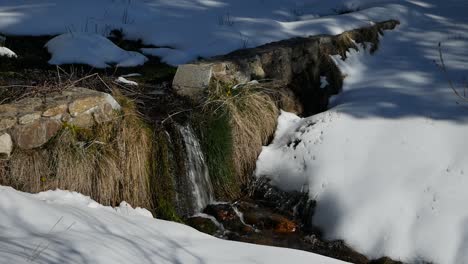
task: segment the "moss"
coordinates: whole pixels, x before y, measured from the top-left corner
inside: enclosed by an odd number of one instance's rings
[[[230,118],[229,113],[220,111],[218,112],[205,112],[196,117],[194,124],[199,135],[200,141],[206,160],[212,182],[214,186],[215,194],[216,198],[221,199],[231,199],[236,197],[240,192],[240,185],[238,180],[236,180],[236,175],[233,162],[233,140],[232,129],[230,123]]]
[[[159,130],[155,132],[153,147],[153,158],[151,164],[152,172],[150,178],[150,190],[155,206],[155,211],[158,218],[179,222],[183,222],[181,218],[178,214],[175,207],[176,205],[176,197],[174,182],[173,178],[174,174],[174,161],[171,157],[171,151],[170,141],[165,131],[163,130]]]

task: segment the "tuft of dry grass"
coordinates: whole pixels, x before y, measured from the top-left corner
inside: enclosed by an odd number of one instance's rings
[[[257,158],[261,151],[262,146],[268,143],[275,131],[280,108],[284,108],[285,110],[298,112],[301,111],[300,106],[292,93],[286,93],[287,89],[282,90],[273,83],[265,84],[248,85],[232,90],[233,85],[220,83],[215,81],[210,89],[209,96],[204,105],[210,107],[209,111],[222,111],[228,115],[230,127],[232,131],[232,159],[237,181],[246,186],[249,182],[254,171]]]

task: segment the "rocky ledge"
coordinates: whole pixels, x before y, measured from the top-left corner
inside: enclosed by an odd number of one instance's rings
[[[22,99],[13,103],[0,105],[0,155],[4,158],[8,158],[14,147],[18,147],[22,149],[31,149],[41,147],[57,134],[64,126],[73,126],[79,128],[89,128],[96,124],[110,121],[115,116],[116,111],[120,110],[120,106],[114,98],[109,94],[79,87],[73,87],[59,92],[53,92],[41,97],[33,97]]]

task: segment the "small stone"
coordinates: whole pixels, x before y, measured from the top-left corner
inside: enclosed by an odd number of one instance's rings
[[[13,147],[13,145],[11,137],[8,133],[5,133],[0,136],[0,158],[4,159],[8,159],[10,157]]]
[[[39,147],[46,143],[59,132],[62,127],[62,123],[56,120],[48,119],[40,119],[28,124],[16,126],[12,131],[12,136],[15,142],[20,148],[25,149],[31,149]]]
[[[36,113],[32,113],[21,116],[18,120],[20,125],[21,123],[22,125],[27,124],[33,122],[37,120],[41,117],[41,113],[39,112],[34,112]]]
[[[94,120],[92,114],[88,113],[84,113],[72,118],[69,122],[70,124],[81,128],[89,128],[93,126],[94,124]]]
[[[0,131],[8,129],[16,125],[17,123],[17,118],[13,116],[7,116],[5,117],[1,117],[0,120]]]
[[[59,115],[62,115],[67,112],[68,106],[66,103],[64,103],[50,108],[43,112],[42,116],[47,117],[51,117]]]
[[[212,65],[210,64],[185,64],[178,67],[176,74],[173,81],[173,87],[178,94],[183,96],[187,96],[192,98],[196,98],[200,96],[209,85],[213,74]]]
[[[264,79],[266,75],[262,67],[262,65],[260,59],[258,59],[250,63],[251,74],[251,78],[257,80]]]

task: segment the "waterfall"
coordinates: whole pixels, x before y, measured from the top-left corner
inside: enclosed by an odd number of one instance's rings
[[[203,152],[202,152],[200,144],[190,125],[178,126],[180,132],[184,141],[187,155],[186,162],[186,170],[192,194],[192,203],[195,213],[201,212],[209,203],[213,201],[213,189],[209,175],[208,168],[206,164]]]

